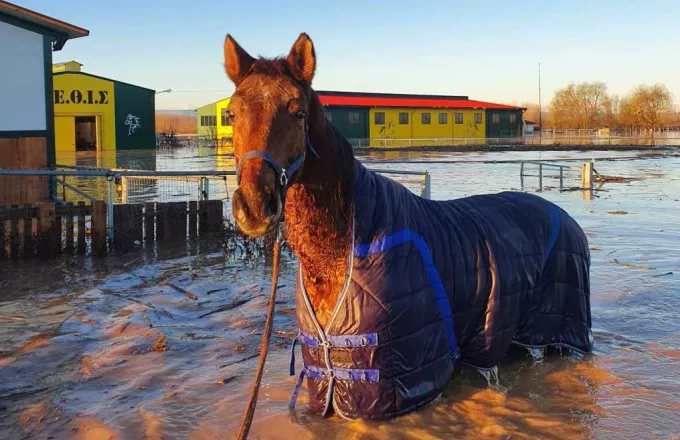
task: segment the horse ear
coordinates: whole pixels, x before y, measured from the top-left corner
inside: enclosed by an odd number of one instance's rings
[[[292,47],[286,59],[287,63],[298,80],[310,83],[314,76],[316,64],[316,57],[313,43],[309,36],[305,33],[301,33]]]
[[[224,44],[224,54],[225,68],[227,75],[236,86],[243,80],[248,73],[255,59],[251,56],[227,33]]]

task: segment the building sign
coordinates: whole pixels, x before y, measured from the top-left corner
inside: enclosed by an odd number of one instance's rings
[[[105,90],[88,90],[82,91],[75,89],[70,91],[70,93],[64,90],[58,89],[54,89],[54,104],[109,104],[109,91]]]

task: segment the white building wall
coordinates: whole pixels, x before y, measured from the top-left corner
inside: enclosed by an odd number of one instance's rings
[[[46,112],[45,91],[45,72],[43,36],[38,34],[0,21],[0,78],[0,131],[46,130]]]

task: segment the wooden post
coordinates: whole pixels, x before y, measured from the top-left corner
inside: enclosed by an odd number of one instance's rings
[[[165,219],[164,225],[165,231],[164,235],[166,240],[171,239],[176,240],[185,239],[187,232],[187,202],[168,202],[163,203],[164,207]]]
[[[68,203],[63,205],[64,209],[64,213],[65,243],[65,249],[67,253],[72,254],[74,250],[74,225],[73,218],[74,214],[73,203]],[[80,233],[80,224],[78,227]],[[80,245],[80,242],[77,243]]]
[[[86,239],[85,241],[86,233],[86,222],[85,220],[87,208],[84,201],[83,203],[82,201],[78,203],[78,238],[77,249],[79,254],[85,254],[86,250]]]
[[[197,236],[198,228],[198,203],[195,201],[189,201],[189,213],[188,217],[189,227],[189,237],[193,238]]]
[[[581,183],[582,189],[588,190],[592,190],[593,186],[593,162],[585,162],[582,168],[582,174]]]
[[[3,211],[4,206],[0,206],[0,260],[4,259],[5,257],[5,249],[6,245],[5,232],[6,232],[5,227],[5,222],[2,211]]]
[[[106,254],[107,250],[107,226],[106,222],[107,216],[107,205],[105,201],[98,200],[93,202],[92,207],[91,232],[91,251],[93,256],[102,256]]]
[[[34,238],[33,221],[33,206],[30,204],[25,204],[24,207],[25,211],[25,215],[23,219],[23,231],[24,259],[35,254]]]
[[[153,202],[149,202],[144,204],[145,237],[145,240],[147,244],[155,242],[155,222],[156,224],[155,215],[155,206]]]
[[[165,237],[165,223],[167,219],[166,209],[166,205],[163,203],[156,203],[156,241],[163,240]]]
[[[129,204],[127,205],[114,205],[114,248],[116,251],[125,252],[134,247],[136,241],[142,242],[142,227],[143,205],[139,204]]]
[[[17,215],[19,212],[19,205],[12,205],[12,214],[10,223],[9,236],[10,258],[13,259],[18,259],[20,256],[20,242],[21,238],[19,230],[19,223]]]
[[[44,202],[38,203],[38,238],[37,253],[40,258],[49,258],[56,250],[54,247],[53,233],[55,229],[54,225],[56,220],[55,205],[54,203]]]
[[[216,232],[220,231],[223,223],[223,202],[220,200],[210,200],[206,201],[201,201],[199,206],[200,216],[200,232]]]

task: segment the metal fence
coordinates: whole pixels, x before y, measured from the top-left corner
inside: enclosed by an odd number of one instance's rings
[[[540,193],[545,189],[544,184],[546,180],[551,181],[558,180],[558,185],[559,191],[578,190],[592,190],[596,173],[593,161],[584,163],[580,166],[559,164],[555,163],[540,161],[522,161],[520,164],[520,184],[523,189],[525,186],[526,177],[536,177],[538,185],[537,189]]]
[[[5,230],[29,236],[31,231],[25,230],[22,219],[27,216],[36,217],[25,224],[48,225],[38,218],[47,216],[40,213],[49,212],[50,222],[47,228],[66,231],[67,243],[69,234],[73,234],[74,228],[72,219],[80,213],[83,220],[76,223],[83,230],[89,226],[94,206],[100,206],[102,231],[105,227],[109,243],[115,243],[114,235],[134,239],[141,228],[151,227],[144,236],[158,239],[161,230],[166,237],[170,234],[169,225],[191,234],[194,223],[208,222],[208,229],[214,229],[214,215],[207,215],[215,209],[214,203],[219,204],[220,219],[227,213],[230,218],[231,204],[224,203],[236,187],[235,171],[155,171],[112,169],[88,167],[61,166],[54,170],[14,170],[0,169],[0,181],[4,181],[3,192],[15,190],[16,194],[0,194],[0,211],[9,213],[7,219],[0,218],[0,234],[4,244]],[[426,198],[430,198],[430,178],[429,173],[405,170],[374,170],[401,182],[412,191]],[[51,201],[45,197],[21,200],[21,185],[12,185],[12,179],[25,180],[28,176],[54,188]],[[21,220],[19,225],[10,224],[13,218]],[[11,196],[8,203],[3,202],[3,196]],[[17,211],[20,207],[27,211],[23,214]]]

